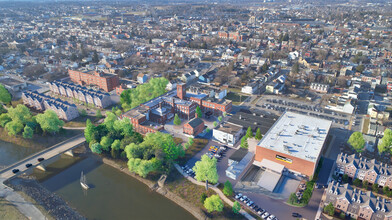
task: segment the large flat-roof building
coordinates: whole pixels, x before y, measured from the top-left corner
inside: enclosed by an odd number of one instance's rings
[[[264,159],[270,160],[283,165],[291,172],[309,176],[313,175],[316,169],[318,162],[332,123],[331,121],[291,112],[286,112],[275,123],[258,144],[256,148],[255,165],[261,164]]]
[[[83,70],[79,71],[73,70],[68,70],[68,73],[70,78],[73,82],[83,86],[88,85],[94,85],[107,92],[109,92],[113,90],[117,87],[119,86],[119,78],[117,75],[113,74],[94,71]]]

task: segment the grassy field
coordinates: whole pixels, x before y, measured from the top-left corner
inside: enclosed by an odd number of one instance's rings
[[[179,159],[179,164],[182,165],[183,165],[191,158],[208,144],[208,140],[207,139],[195,138],[194,141],[193,145],[190,147],[185,151],[185,155],[184,157]]]
[[[234,214],[230,206],[226,204],[223,211],[218,213],[219,212],[208,213],[204,207],[200,199],[202,194],[205,193],[208,197],[217,193],[210,189],[206,191],[205,187],[193,184],[182,176],[177,170],[173,170],[166,180],[166,186],[169,190],[182,198],[196,207],[201,209],[209,218],[220,219],[246,219],[242,215],[238,214]]]
[[[25,139],[19,135],[15,137],[16,136],[9,136],[7,132],[4,128],[0,127],[0,139],[4,141],[16,144],[21,146],[28,147],[42,147],[46,148],[54,145],[70,138],[82,133],[84,131],[74,130],[63,130],[58,133],[59,134],[53,135],[48,134],[44,136],[35,133],[33,139]]]
[[[86,120],[89,119],[94,123],[94,122],[98,121],[98,118],[94,116],[79,116],[78,118],[74,119],[71,121],[66,122],[64,126],[65,127],[85,127],[86,123]]]
[[[238,105],[249,97],[249,96],[238,94],[240,93],[236,93],[231,91],[227,94],[226,99],[233,101],[232,102],[232,104],[237,105]]]
[[[25,193],[21,191],[18,191],[18,192],[26,201],[30,202],[36,206],[46,218],[46,219],[51,220],[55,220],[46,210],[43,206],[38,203],[32,198]]]
[[[0,197],[0,219],[15,220],[27,220],[27,218],[21,213],[19,211],[15,206],[3,198]]]

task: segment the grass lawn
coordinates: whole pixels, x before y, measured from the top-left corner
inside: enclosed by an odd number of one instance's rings
[[[238,105],[249,97],[250,96],[245,95],[241,95],[241,94],[233,92],[230,91],[227,95],[226,98],[227,99],[232,101],[232,104],[237,105]]]
[[[206,191],[205,187],[193,184],[181,175],[177,170],[173,170],[168,177],[165,183],[165,185],[169,190],[182,198],[196,207],[200,208],[209,218],[220,219],[246,219],[241,214],[233,214],[232,209],[229,205],[225,204],[224,210],[218,213],[216,212],[208,213],[201,202],[200,197],[205,192],[208,197],[217,193],[210,189]]]
[[[188,148],[185,152],[185,156],[184,157],[179,159],[179,164],[183,165],[191,158],[197,153],[201,150],[208,144],[208,140],[207,139],[195,138],[194,137],[194,142],[192,146]]]
[[[97,117],[93,116],[79,116],[79,117],[65,123],[64,127],[85,127],[87,118],[88,119],[90,119],[93,123],[99,120]]]
[[[50,215],[43,206],[36,202],[35,200],[25,193],[21,191],[17,191],[17,193],[18,193],[27,201],[35,205],[35,207],[37,207],[46,218],[46,219],[50,220],[54,220],[53,216]]]
[[[4,141],[16,144],[21,146],[28,147],[41,147],[46,148],[54,145],[82,133],[84,131],[80,130],[63,130],[58,133],[59,134],[52,135],[48,134],[44,136],[40,134],[34,134],[34,137],[31,139],[25,139],[20,135],[16,136],[9,136],[7,132],[4,128],[0,127],[0,139]]]
[[[21,213],[19,211],[15,206],[3,198],[0,197],[0,219],[15,220],[22,220],[26,219],[27,220],[27,218]]]

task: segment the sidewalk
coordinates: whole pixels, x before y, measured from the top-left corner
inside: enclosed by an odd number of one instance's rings
[[[216,192],[220,197],[223,201],[232,207],[234,204],[231,200],[226,197],[221,190],[220,190],[214,185],[210,185],[209,183],[209,188],[210,188]],[[190,177],[187,174],[186,175],[178,164],[175,164],[176,169],[187,179],[193,183],[204,187],[206,183],[200,182]],[[241,209],[239,213],[243,215],[245,217],[250,220],[256,220],[252,216],[242,209]]]
[[[2,197],[9,201],[10,203],[14,204],[19,211],[29,219],[40,220],[44,220],[46,219],[44,215],[42,214],[40,210],[31,203],[27,201],[19,194],[12,189],[8,187],[3,184],[3,180],[0,180],[0,197]]]
[[[326,193],[325,195],[326,190],[324,190],[323,197],[322,195],[321,201],[319,205],[318,210],[315,217],[315,220],[317,220],[321,219],[321,216],[323,208],[323,201],[325,201],[326,197]]]

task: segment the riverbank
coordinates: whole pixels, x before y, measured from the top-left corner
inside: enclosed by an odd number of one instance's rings
[[[26,139],[22,137],[20,136],[22,135],[14,136],[9,136],[5,128],[0,127],[0,140],[11,143],[21,146],[26,147],[30,147],[41,148],[41,149],[49,147],[66,140],[77,135],[82,133],[82,131],[80,130],[68,130],[62,129],[59,134],[53,135],[48,134],[45,136],[40,135],[36,134],[34,136],[32,139]]]
[[[106,158],[103,158],[96,155],[92,155],[98,160],[101,161],[107,165],[108,165],[119,170],[124,173],[136,179],[146,185],[152,190],[153,190],[169,199],[190,213],[196,218],[200,220],[209,219],[201,209],[192,205],[192,204],[186,201],[169,190],[165,187],[161,188],[158,187],[156,182],[143,178],[137,175],[130,172],[129,171],[127,167],[125,162],[121,162]]]
[[[44,187],[32,177],[25,176],[23,177],[17,177],[7,181],[5,184],[13,189],[20,194],[26,199],[33,203],[38,208],[43,212],[48,219],[69,219],[73,220],[82,219],[86,219],[76,211],[69,206],[62,198],[55,194],[51,192]]]
[[[14,219],[23,220],[27,220],[27,218],[11,203],[5,199],[1,197],[0,198],[0,219]]]

